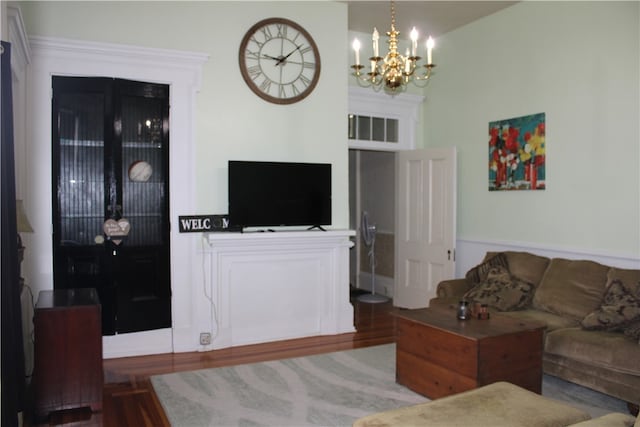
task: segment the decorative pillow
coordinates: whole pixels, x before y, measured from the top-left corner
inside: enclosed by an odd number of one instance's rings
[[[534,285],[514,277],[509,273],[508,269],[502,266],[497,266],[489,269],[485,280],[475,286],[466,293],[463,298],[469,301],[487,305],[501,311],[510,311],[522,309],[529,305],[533,296]]]
[[[494,256],[487,259],[480,264],[476,266],[468,271],[465,277],[470,281],[475,284],[482,282],[486,279],[489,271],[492,267],[501,266],[508,270],[508,264],[507,259],[504,253],[499,253]]]
[[[602,330],[611,331],[621,331],[637,320],[640,320],[640,283],[630,286],[626,284],[621,280],[615,278],[610,284],[606,290],[600,308],[590,313],[583,319],[581,323],[584,329]]]

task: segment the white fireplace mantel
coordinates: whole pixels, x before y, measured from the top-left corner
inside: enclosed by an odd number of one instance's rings
[[[349,301],[349,248],[354,245],[349,238],[356,233],[350,230],[331,230],[327,231],[290,231],[235,233],[210,233],[206,235],[205,257],[208,261],[209,290],[212,318],[211,330],[213,337],[211,348],[216,349],[234,346],[310,336],[353,332],[353,308]]]

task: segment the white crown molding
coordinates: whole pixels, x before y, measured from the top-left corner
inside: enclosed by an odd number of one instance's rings
[[[201,68],[209,58],[209,54],[187,51],[163,49],[128,45],[59,38],[32,36],[29,40],[32,51],[42,57],[54,57],[59,60],[66,58],[74,60],[81,58],[85,61],[106,62],[112,63],[116,62],[125,63],[130,67],[140,66],[170,68],[177,70],[194,72],[192,85],[197,91],[201,85]]]
[[[22,69],[31,61],[31,53],[29,44],[29,40],[27,36],[20,8],[13,5],[7,5],[7,16],[9,33],[8,38],[12,46],[12,64],[17,62]]]

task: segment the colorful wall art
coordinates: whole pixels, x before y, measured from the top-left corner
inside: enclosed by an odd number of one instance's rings
[[[490,122],[489,127],[489,191],[516,190],[544,190],[546,186],[545,178],[546,174],[545,118],[545,112],[531,115]]]

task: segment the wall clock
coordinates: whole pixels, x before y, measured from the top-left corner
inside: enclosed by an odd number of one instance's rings
[[[257,23],[248,30],[241,42],[239,52],[239,63],[242,76],[251,90],[264,100],[278,104],[289,104],[297,102],[307,97],[313,90],[318,82],[321,68],[319,52],[314,40],[305,29],[293,21],[283,18],[268,18]]]

